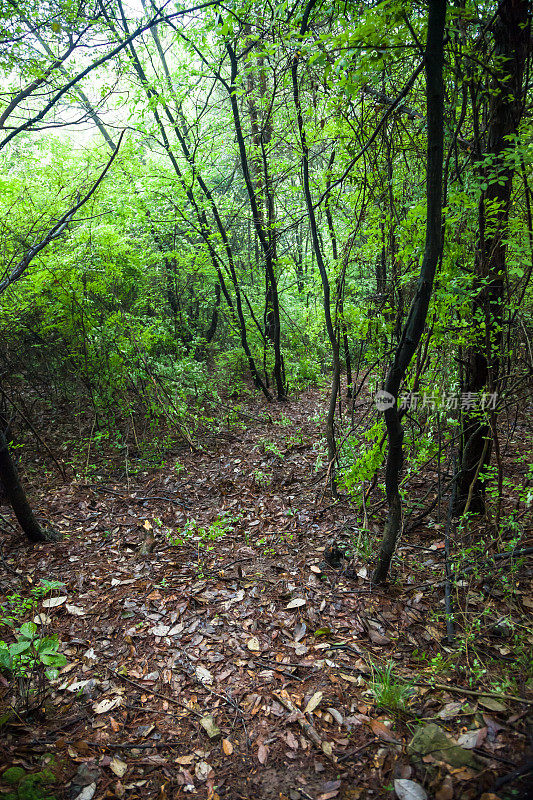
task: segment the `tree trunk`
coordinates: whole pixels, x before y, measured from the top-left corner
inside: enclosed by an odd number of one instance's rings
[[[310,229],[313,252],[316,258],[321,278],[323,290],[323,302],[326,327],[332,351],[333,371],[328,410],[325,428],[325,433],[327,442],[330,482],[332,496],[337,498],[337,489],[335,475],[335,464],[337,457],[334,420],[335,421],[336,403],[340,388],[340,357],[338,337],[333,325],[331,314],[330,284],[325,265],[311,192],[309,176],[309,150],[302,112],[298,76],[299,50],[293,57],[291,71],[292,77],[293,99],[296,112],[299,136],[302,152],[302,174],[304,194]],[[302,38],[306,34],[310,13],[317,0],[309,0],[305,10],[300,28],[300,34]],[[336,240],[333,234],[334,249],[336,254]],[[332,164],[334,153],[329,163]]]
[[[386,579],[401,527],[402,514],[399,487],[399,478],[403,463],[403,439],[404,433],[397,405],[398,391],[423,333],[433,286],[435,273],[442,247],[442,182],[444,143],[443,128],[444,88],[443,82],[444,34],[446,11],[446,0],[429,0],[427,44],[425,51],[426,94],[427,108],[427,211],[425,248],[416,292],[393,362],[386,379],[385,390],[391,397],[392,405],[384,411],[388,440],[388,452],[385,478],[388,513],[373,580],[376,584]]]
[[[250,171],[249,163],[240,116],[237,94],[236,82],[238,74],[238,62],[236,54],[228,40],[225,46],[230,60],[231,72],[230,83],[223,82],[225,87],[228,91],[244,180],[248,195],[255,229],[262,249],[265,261],[266,280],[269,287],[272,311],[271,335],[274,352],[274,375],[278,400],[286,400],[286,389],[283,377],[283,362],[281,350],[281,329],[278,290],[275,269],[275,253],[273,247],[273,239],[276,234],[273,229],[270,233],[264,226],[256,192]]]
[[[506,258],[506,243],[514,169],[508,156],[513,136],[517,134],[523,111],[523,80],[529,51],[530,31],[528,23],[528,0],[501,0],[493,26],[495,46],[493,74],[486,147],[485,152],[493,157],[483,177],[488,185],[480,200],[479,215],[480,228],[475,256],[475,286],[478,292],[473,304],[472,317],[475,338],[466,355],[462,386],[462,393],[497,393],[499,386],[499,363],[505,300]],[[462,411],[462,429],[457,498],[454,512],[461,515],[466,509],[481,514],[485,507],[485,489],[484,468],[490,464],[492,445],[491,429],[485,414],[475,408]]]
[[[28,540],[32,542],[39,542],[46,541],[51,537],[43,530],[35,517],[20,481],[15,463],[11,455],[4,433],[0,429],[0,481],[4,489],[5,495],[14,512],[19,523]]]

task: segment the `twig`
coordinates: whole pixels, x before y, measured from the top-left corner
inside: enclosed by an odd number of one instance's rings
[[[441,690],[445,690],[454,693],[477,697],[494,697],[500,699],[533,705],[533,699],[529,699],[521,697],[483,690],[470,690],[455,686],[451,686],[444,684],[435,684],[428,682],[415,681],[414,684]]]
[[[453,522],[453,513],[456,502],[457,490],[457,480],[458,474],[456,469],[454,479],[452,483],[452,490],[450,494],[444,537],[445,545],[445,607],[447,638],[448,644],[452,644],[454,639],[453,611],[451,593],[453,577],[450,562],[450,532],[455,533],[455,526]]]
[[[190,707],[184,703],[171,697],[166,696],[161,693],[140,685],[127,677],[113,670],[109,669],[109,672],[118,678],[125,681],[144,693],[150,694],[182,708],[200,718],[204,716],[203,714]]]
[[[337,763],[337,758],[332,753],[328,753],[327,743],[322,741],[315,728],[305,718],[304,714],[289,700],[274,691],[273,696],[288,710],[294,715],[298,723],[304,732],[322,752],[322,753],[334,763]]]

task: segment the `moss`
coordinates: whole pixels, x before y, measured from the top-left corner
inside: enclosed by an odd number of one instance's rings
[[[49,769],[45,769],[41,772],[35,773],[30,776],[28,776],[33,782],[42,784],[51,783],[55,783],[56,780],[54,774]]]
[[[22,781],[26,774],[26,772],[23,768],[19,767],[10,767],[3,773],[1,778],[2,782],[10,785],[14,785]]]
[[[11,767],[6,770],[1,777],[2,783],[14,786],[17,785],[17,790],[8,794],[3,796],[4,800],[56,800],[56,798],[51,796],[42,788],[43,784],[47,784],[54,783],[56,779],[52,772],[48,769],[32,774],[28,774],[22,767]]]
[[[33,781],[25,781],[19,786],[18,791],[17,800],[56,800],[55,798],[47,794],[45,790]]]

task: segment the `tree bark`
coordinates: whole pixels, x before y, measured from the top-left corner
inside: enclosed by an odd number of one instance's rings
[[[524,109],[523,96],[523,81],[530,48],[530,28],[528,22],[528,0],[501,0],[493,26],[495,47],[492,85],[485,153],[493,157],[483,176],[488,186],[480,199],[478,239],[475,256],[475,287],[477,291],[472,310],[474,342],[467,350],[462,385],[462,393],[498,393],[506,275],[506,240],[514,170],[512,160],[508,158],[511,138],[517,134]],[[491,459],[492,437],[490,425],[485,415],[475,408],[462,411],[462,427],[457,497],[455,514],[464,514],[466,507],[474,513],[482,513],[485,508],[485,479],[483,474]]]
[[[404,433],[397,404],[398,391],[423,333],[433,286],[434,278],[442,247],[442,183],[444,144],[443,127],[444,92],[443,75],[444,51],[444,33],[446,13],[446,0],[429,0],[428,27],[425,59],[427,117],[427,210],[425,248],[416,293],[395,354],[394,360],[386,379],[385,390],[393,398],[393,404],[384,411],[388,440],[388,450],[385,479],[388,513],[376,566],[373,576],[373,582],[378,583],[386,579],[401,527],[402,510],[399,488],[399,478],[403,463],[403,441]]]
[[[275,272],[275,255],[273,243],[276,234],[275,230],[266,230],[261,218],[257,195],[252,180],[240,116],[237,94],[238,59],[236,54],[229,42],[225,43],[230,62],[231,75],[229,84],[224,82],[225,87],[228,91],[243,175],[249,199],[254,225],[265,259],[265,275],[267,283],[267,307],[271,302],[271,313],[267,335],[272,339],[274,352],[274,378],[276,386],[278,400],[286,400],[286,389],[283,374],[283,363],[281,351],[281,329],[277,280]]]
[[[311,235],[311,240],[321,278],[323,290],[323,300],[326,328],[332,352],[333,372],[325,431],[328,449],[328,454],[330,485],[333,497],[337,497],[337,490],[335,476],[335,465],[337,454],[334,420],[335,422],[336,403],[340,388],[340,355],[338,338],[333,323],[331,315],[331,299],[330,284],[322,252],[309,178],[309,148],[302,113],[298,80],[299,50],[293,55],[291,71],[292,75],[293,99],[296,112],[299,136],[302,153],[301,157],[304,194]],[[304,13],[299,33],[302,38],[306,34],[310,13],[315,4],[316,0],[309,0]]]
[[[22,529],[29,541],[34,542],[41,542],[48,541],[51,537],[42,529],[33,512],[21,483],[15,463],[11,455],[4,433],[0,429],[0,481],[4,489],[6,498],[11,506]]]

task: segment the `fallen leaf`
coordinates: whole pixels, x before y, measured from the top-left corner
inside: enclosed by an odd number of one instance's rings
[[[159,625],[161,626],[156,626],[150,630],[150,633],[155,636],[162,637],[167,635],[170,629],[170,626],[166,625]]]
[[[261,649],[260,644],[258,638],[254,636],[249,639],[247,643],[247,647],[250,651],[255,652],[260,652]]]
[[[323,741],[321,745],[321,748],[325,755],[329,756],[327,757],[332,757],[333,751],[333,747],[331,743],[327,741]]]
[[[391,639],[388,637],[383,635],[377,631],[376,631],[371,628],[368,632],[369,637],[371,641],[375,644],[380,645],[385,645],[390,643]]]
[[[190,765],[194,763],[195,758],[194,754],[184,756],[180,756],[175,759],[175,763],[179,764],[180,765],[186,766]]]
[[[201,683],[205,685],[209,685],[213,683],[214,679],[210,671],[202,666],[196,666],[196,676]]]
[[[265,745],[261,744],[260,744],[258,748],[257,755],[258,759],[261,764],[263,764],[266,762],[268,755],[268,749]]]
[[[209,775],[212,770],[212,768],[207,762],[203,761],[199,761],[195,766],[195,775],[199,781],[204,782],[207,780]]]
[[[66,687],[67,691],[72,693],[77,692],[82,689],[88,684],[90,683],[90,679],[80,681],[76,681]]]
[[[66,604],[66,608],[67,612],[75,616],[84,616],[86,613],[84,609],[78,606],[69,604]]]
[[[59,606],[65,603],[68,597],[64,596],[62,597],[54,597],[43,600],[42,605],[43,608],[54,608]]]
[[[306,600],[302,598],[296,598],[292,600],[287,604],[286,609],[292,609],[304,606],[306,604]]]
[[[350,675],[343,673],[339,673],[340,677],[349,682],[352,683],[360,685],[363,681],[362,677],[360,676],[355,677],[357,676]]]
[[[127,764],[115,755],[111,760],[109,766],[113,773],[119,778],[123,777],[127,770]]]
[[[393,743],[399,743],[399,741],[389,728],[383,723],[378,720],[371,720],[370,725],[374,734],[385,741]]]
[[[228,739],[223,739],[222,742],[222,747],[224,752],[227,756],[232,755],[233,751],[233,746],[230,740]]]
[[[45,625],[49,624],[52,620],[51,617],[43,613],[39,613],[41,614],[37,614],[33,619],[33,622],[38,625]]]
[[[334,781],[328,781],[324,784],[322,793],[318,795],[317,800],[330,800],[333,798],[338,796],[341,785],[341,780],[336,780]]]
[[[406,779],[396,779],[394,782],[394,789],[399,800],[427,800],[428,795],[427,794],[421,785],[413,781]]]
[[[441,709],[437,715],[438,718],[443,719],[450,719],[458,716],[464,705],[464,701],[459,701],[457,702],[452,702],[447,704]]]
[[[122,697],[117,696],[113,698],[107,698],[99,702],[92,704],[93,711],[97,714],[101,714],[106,713],[122,704]]]
[[[500,702],[494,698],[489,696],[484,696],[479,698],[479,704],[485,708],[495,712],[504,712],[507,710],[505,705]]]
[[[73,800],[92,800],[93,797],[96,791],[96,786],[97,786],[96,782],[92,782],[92,783],[86,786],[81,789],[80,793],[74,796]]]
[[[286,739],[287,743],[291,749],[295,751],[299,749],[299,742],[291,731],[287,731],[286,735]]]
[[[299,643],[303,637],[304,637],[306,633],[307,627],[305,622],[300,622],[295,626],[294,633],[294,640]]]
[[[307,704],[305,708],[304,713],[310,713],[315,710],[320,703],[323,697],[323,692],[317,691],[310,699]]]
[[[335,708],[329,706],[326,710],[335,720],[339,725],[342,725],[343,721],[343,717],[341,713]]]
[[[483,740],[487,734],[487,728],[482,728],[464,732],[458,737],[457,741],[458,745],[468,750],[481,746]]]
[[[209,737],[210,738],[215,738],[219,736],[221,732],[215,723],[212,715],[206,715],[200,719],[200,724],[204,729]]]

